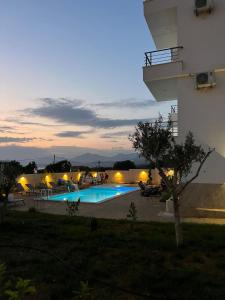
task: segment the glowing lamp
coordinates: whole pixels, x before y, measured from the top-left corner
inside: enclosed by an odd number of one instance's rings
[[[68,179],[68,175],[66,174],[64,174],[63,177],[63,179],[67,180]]]
[[[172,169],[168,171],[167,176],[171,176],[170,177],[174,176],[174,169],[173,171]]]

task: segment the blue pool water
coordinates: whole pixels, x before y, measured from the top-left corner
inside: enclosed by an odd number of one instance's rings
[[[136,187],[125,186],[121,185],[107,186],[103,185],[105,186],[94,186],[89,188],[74,192],[55,195],[48,197],[48,200],[57,201],[76,201],[80,198],[81,203],[82,202],[91,203],[99,203],[114,197],[138,190],[138,188]]]

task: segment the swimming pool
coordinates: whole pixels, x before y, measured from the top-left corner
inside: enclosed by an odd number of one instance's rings
[[[109,186],[103,185],[105,186],[95,186],[85,189],[79,191],[61,194],[50,196],[49,195],[48,200],[57,201],[77,201],[80,197],[80,202],[91,203],[99,203],[124,194],[134,191],[138,190],[140,188],[135,187],[119,185],[107,185]]]

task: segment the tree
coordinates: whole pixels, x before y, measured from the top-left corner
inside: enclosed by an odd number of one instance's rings
[[[139,122],[134,133],[129,138],[133,145],[133,148],[142,156],[147,159],[152,167],[157,168],[161,177],[165,184],[167,192],[170,194],[173,202],[175,227],[177,247],[183,244],[183,239],[182,228],[180,218],[180,197],[181,195],[189,184],[198,177],[203,165],[214,149],[209,149],[206,152],[200,145],[196,145],[193,135],[190,131],[186,137],[184,143],[178,144],[175,140],[172,130],[172,123],[170,119],[166,126],[161,115],[154,123],[145,123]],[[173,175],[167,176],[169,168],[173,168]],[[190,174],[194,171],[194,175]]]
[[[71,168],[72,167],[70,162],[67,160],[63,160],[61,161],[60,161],[56,163],[47,165],[45,169],[48,172],[70,172]]]
[[[23,173],[23,168],[19,162],[15,161],[10,161],[8,162],[4,162],[0,163],[0,214],[0,222],[1,224],[4,220],[4,216],[7,208],[7,201],[9,193],[11,192],[16,185],[16,181],[17,177]]]
[[[36,165],[35,161],[31,161],[33,162],[29,162],[26,166],[23,167],[23,173],[26,174],[34,174],[35,172],[36,169],[37,171],[37,163]]]
[[[136,169],[136,167],[135,163],[129,160],[124,160],[126,161],[119,161],[114,163],[113,169],[116,170],[123,170]]]

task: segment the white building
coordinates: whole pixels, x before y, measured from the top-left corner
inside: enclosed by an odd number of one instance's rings
[[[182,140],[191,129],[197,142],[202,145],[216,149],[204,166],[200,175],[195,182],[199,185],[193,185],[190,194],[198,191],[198,206],[225,208],[225,92],[225,0],[145,0],[144,5],[144,15],[158,51],[145,53],[145,65],[143,69],[143,80],[157,101],[178,100],[178,125],[179,139]]]

